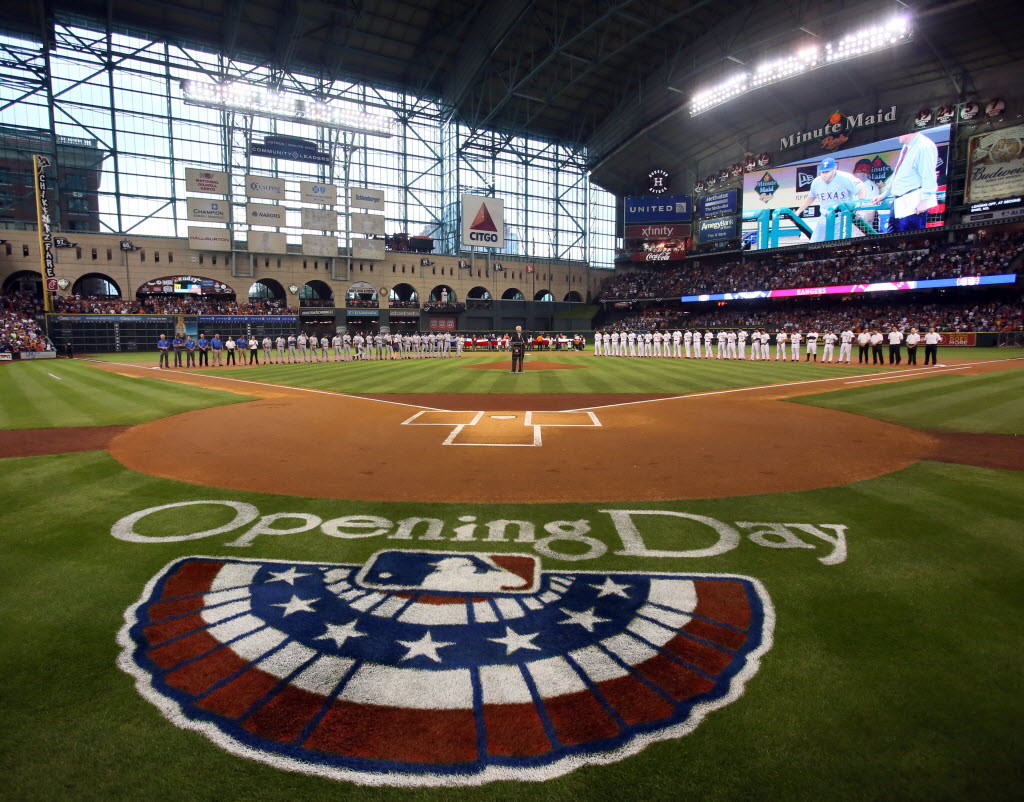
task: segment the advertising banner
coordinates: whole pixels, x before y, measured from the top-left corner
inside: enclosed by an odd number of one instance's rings
[[[302,208],[300,211],[301,219],[301,227],[308,230],[331,231],[335,231],[339,229],[338,222],[338,213],[330,208],[329,210]]]
[[[188,226],[189,247],[191,250],[214,251],[230,251],[232,243],[230,230],[222,228],[211,228]]]
[[[356,259],[373,260],[380,260],[385,258],[385,244],[383,240],[367,239],[356,239],[351,241],[352,258]]]
[[[259,231],[249,231],[247,245],[249,253],[266,253],[283,254],[287,253],[286,235],[282,233],[267,232]]]
[[[285,225],[285,207],[269,204],[246,203],[246,222],[250,225],[281,227]]]
[[[964,201],[969,204],[1024,196],[1024,124],[971,137],[968,147],[968,170]]]
[[[626,197],[624,203],[624,221],[626,225],[646,223],[688,223],[692,221],[692,204],[690,195],[675,195],[673,196],[644,196]]]
[[[228,172],[213,171],[191,168],[186,168],[186,188],[188,192],[197,192],[211,194],[227,195],[230,191]]]
[[[691,236],[692,225],[688,224],[648,224],[644,225],[626,225],[624,234],[626,239],[638,239],[650,241],[658,241],[674,239],[684,239]]]
[[[317,143],[311,140],[295,137],[279,135],[265,135],[263,143],[252,143],[249,149],[250,155],[257,156],[307,162],[326,165],[331,163],[330,155],[320,151]]]
[[[462,211],[462,245],[501,249],[505,248],[505,240],[503,216],[504,203],[501,199],[463,193],[461,197]]]
[[[351,207],[365,209],[379,212],[383,212],[385,207],[385,195],[384,191],[361,188],[350,188],[349,193],[349,203]]]
[[[338,254],[338,238],[334,236],[314,235],[302,234],[302,253],[307,255],[327,257],[336,257]]]
[[[351,213],[351,232],[355,233],[379,236],[384,236],[385,232],[385,218],[383,215],[375,214]]]
[[[221,223],[229,223],[229,210],[230,206],[229,201],[187,197],[188,220]]]
[[[332,184],[328,184],[306,181],[300,181],[300,199],[304,202],[324,204],[333,206],[337,204],[337,187]]]
[[[285,196],[285,179],[270,178],[253,175],[245,175],[246,196],[250,198],[277,200],[284,200]]]
[[[703,196],[698,200],[699,212],[700,217],[713,217],[728,214],[735,214],[738,210],[738,190],[732,189],[726,191]]]
[[[704,244],[732,239],[739,236],[738,216],[698,221],[698,244]]]
[[[946,346],[963,347],[972,347],[976,345],[976,334],[973,332],[938,332],[942,338],[940,345]]]

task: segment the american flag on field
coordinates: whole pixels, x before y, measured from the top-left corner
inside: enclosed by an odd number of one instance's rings
[[[151,580],[138,603],[127,611],[119,666],[134,677],[140,692],[178,726],[198,730],[223,749],[279,767],[368,784],[411,785],[466,785],[501,779],[541,779],[565,773],[587,763],[622,759],[654,741],[686,735],[711,711],[738,698],[771,644],[774,616],[768,594],[757,580],[738,576],[626,572],[542,571],[535,555],[386,549],[362,565],[193,557],[173,561]]]

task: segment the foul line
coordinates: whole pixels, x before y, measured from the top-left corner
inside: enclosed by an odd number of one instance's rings
[[[246,380],[211,374],[183,373],[172,375],[176,375],[198,377],[247,384],[281,390],[290,390],[315,394],[320,394],[343,398],[355,399],[364,401],[395,405],[415,409],[445,412],[454,410],[447,410],[421,405],[417,405],[374,398],[370,398],[332,391],[327,391],[290,385],[281,385],[250,380]],[[162,371],[159,367],[149,366],[142,366],[92,359],[84,359],[88,361],[103,364],[153,371]]]
[[[51,373],[48,372],[48,375],[55,379],[59,381],[63,381],[64,380],[60,377],[56,376],[55,374]]]

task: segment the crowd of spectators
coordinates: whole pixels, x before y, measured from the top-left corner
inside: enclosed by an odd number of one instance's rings
[[[897,250],[881,251],[879,244],[830,253],[828,259],[798,260],[784,253],[757,260],[733,261],[721,263],[706,259],[689,261],[666,268],[655,268],[618,275],[605,283],[599,300],[669,299],[682,296],[726,292],[915,280],[1005,273],[1024,252],[1024,232],[1008,232],[943,246],[925,242],[903,243]]]
[[[243,303],[227,299],[197,296],[149,296],[143,299],[104,298],[73,295],[55,298],[54,311],[67,314],[195,314],[252,315],[296,314],[298,310],[294,307],[288,306],[285,301],[273,299],[253,300]]]
[[[448,302],[427,302],[422,307],[424,312],[439,314],[460,314],[466,310],[466,303],[458,302],[446,301]]]
[[[52,346],[39,326],[36,316],[39,311],[37,304],[38,300],[29,292],[10,292],[0,295],[0,352],[18,352],[52,350]]]

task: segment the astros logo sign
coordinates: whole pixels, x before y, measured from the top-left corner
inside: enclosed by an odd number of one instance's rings
[[[470,785],[501,779],[543,780],[585,765],[621,760],[652,742],[689,734],[708,713],[738,698],[771,644],[775,616],[765,589],[754,579],[738,576],[664,573],[543,571],[535,555],[387,550],[358,565],[188,557],[172,562],[150,581],[119,635],[121,668],[134,677],[139,691],[179,727],[197,730],[228,751],[286,769],[373,785]]]

